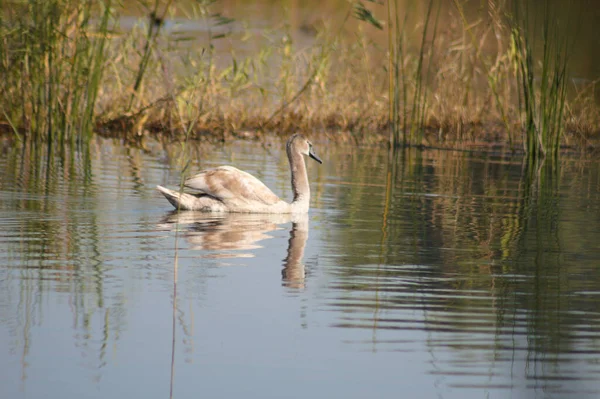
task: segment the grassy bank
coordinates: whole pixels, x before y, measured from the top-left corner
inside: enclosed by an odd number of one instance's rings
[[[175,8],[178,2],[168,2],[143,10],[150,16],[129,29],[121,29],[118,6],[106,0],[91,7],[85,2],[31,0],[20,5],[30,12],[21,12],[9,2],[0,1],[3,13],[11,17],[2,19],[1,38],[0,129],[7,134],[63,141],[85,140],[92,133],[141,140],[149,136],[172,137],[250,137],[271,132],[283,134],[302,131],[361,142],[394,142],[406,145],[434,145],[458,148],[484,143],[531,151],[531,139],[546,134],[551,145],[591,149],[600,136],[600,109],[597,98],[597,80],[575,80],[568,74],[569,50],[560,36],[552,38],[559,45],[546,49],[534,40],[535,30],[510,13],[514,8],[502,1],[491,1],[474,16],[466,14],[457,0],[454,7],[441,9],[437,2],[391,2],[392,6],[341,2],[340,20],[332,24],[323,19],[310,26],[310,42],[298,40],[298,33],[285,18],[269,29],[259,31],[217,13],[211,1]],[[201,21],[202,30],[192,33],[177,29],[171,18]]]

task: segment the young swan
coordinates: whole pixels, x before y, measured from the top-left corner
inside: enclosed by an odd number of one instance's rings
[[[311,142],[299,134],[295,134],[287,141],[286,146],[291,172],[291,180],[293,192],[293,200],[290,204],[282,200],[258,179],[248,173],[231,166],[222,166],[203,171],[185,181],[184,186],[199,191],[198,194],[182,193],[159,186],[156,187],[176,209],[210,212],[265,213],[308,213],[310,198],[310,190],[304,157],[306,155],[321,163],[321,159],[314,153]]]

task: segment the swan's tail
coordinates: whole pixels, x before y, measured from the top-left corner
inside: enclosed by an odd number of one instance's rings
[[[204,193],[192,194],[171,190],[159,185],[156,187],[176,209],[207,212],[226,212],[227,209],[224,203],[209,195]]]
[[[186,193],[176,191],[157,185],[156,187],[165,197],[176,209],[185,210],[192,210],[196,209],[196,204],[198,200],[196,196]]]

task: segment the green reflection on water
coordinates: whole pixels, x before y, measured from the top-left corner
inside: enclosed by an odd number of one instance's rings
[[[106,282],[117,269],[125,265],[118,260],[123,255],[113,252],[107,239],[113,234],[110,224],[115,198],[107,205],[107,190],[126,193],[117,195],[116,200],[124,201],[121,196],[138,194],[143,190],[146,195],[143,172],[142,150],[117,146],[111,141],[100,139],[75,148],[49,145],[33,141],[3,143],[0,179],[0,213],[6,231],[1,244],[4,254],[0,272],[6,277],[0,284],[0,304],[11,312],[0,315],[0,320],[10,329],[22,358],[22,378],[26,379],[31,344],[32,330],[42,325],[45,318],[52,316],[47,309],[64,298],[70,309],[71,321],[70,328],[77,332],[74,339],[84,352],[89,351],[100,367],[104,364],[109,342],[118,340],[128,314],[127,295],[112,288],[106,291]],[[102,179],[106,173],[104,168],[113,168],[108,186]],[[119,190],[122,178],[132,183],[124,190]],[[141,246],[147,245],[142,238]]]
[[[376,154],[377,161],[369,164],[369,153],[355,154],[356,163],[342,173],[351,177],[356,188],[340,201],[340,208],[349,207],[348,215],[338,222],[340,227],[330,238],[346,251],[335,271],[336,278],[331,287],[338,290],[334,304],[341,310],[339,326],[379,329],[404,329],[408,320],[389,316],[404,309],[422,309],[426,316],[419,328],[456,333],[495,331],[495,344],[490,340],[484,346],[493,344],[498,351],[507,350],[510,340],[525,337],[529,361],[559,362],[559,355],[579,350],[583,346],[597,350],[600,342],[597,336],[582,344],[581,334],[600,327],[599,307],[600,276],[597,272],[599,257],[598,234],[600,230],[600,176],[597,162],[570,159],[554,169],[546,163],[532,170],[522,159],[501,155],[490,156],[442,151],[407,151],[397,153],[385,169],[385,155]],[[468,342],[456,342],[456,347],[470,347]]]

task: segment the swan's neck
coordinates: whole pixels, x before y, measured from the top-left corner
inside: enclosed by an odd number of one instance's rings
[[[310,189],[304,157],[300,153],[288,151],[288,156],[290,164],[291,176],[291,181],[293,193],[293,200],[291,204],[293,211],[298,212],[307,211],[310,200]]]

